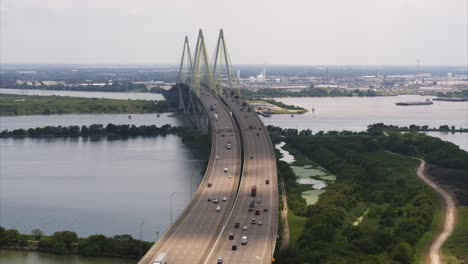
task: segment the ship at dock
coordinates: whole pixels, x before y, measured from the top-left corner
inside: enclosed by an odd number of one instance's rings
[[[420,101],[404,102],[400,102],[394,103],[397,105],[403,106],[407,106],[424,105],[432,105],[433,103],[430,99],[426,99],[426,101]]]

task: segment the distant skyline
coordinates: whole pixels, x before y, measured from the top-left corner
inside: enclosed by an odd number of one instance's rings
[[[177,0],[173,1],[147,0],[127,1],[119,0],[0,0],[0,63],[5,64],[32,63],[39,64],[177,64],[180,59],[185,34],[189,36],[190,44],[194,48],[199,28],[203,29],[209,54],[213,54],[219,29],[223,27],[232,64],[341,65],[415,65],[418,58],[422,65],[468,65],[468,0],[335,0],[321,1],[299,0],[284,1],[252,0],[225,1],[215,0]]]

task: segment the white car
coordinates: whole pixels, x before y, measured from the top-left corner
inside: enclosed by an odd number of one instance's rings
[[[221,208],[222,207],[218,206],[216,208],[216,212],[220,212]]]
[[[223,197],[222,201],[225,202],[227,201],[227,197]]]
[[[228,168],[224,168],[224,172],[227,173],[228,172]]]
[[[246,245],[248,241],[247,238],[247,236],[242,236],[241,240],[241,244],[244,245]]]
[[[262,225],[262,221],[260,219],[257,224],[261,226]]]
[[[242,228],[243,231],[247,231],[248,228],[245,224]]]
[[[215,158],[217,160],[219,160],[220,158],[217,154]]]
[[[229,175],[228,178],[231,178],[232,176],[233,175]]]

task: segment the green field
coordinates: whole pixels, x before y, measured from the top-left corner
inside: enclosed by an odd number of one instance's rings
[[[457,215],[456,226],[454,229],[453,233],[446,242],[443,247],[443,251],[445,255],[454,256],[449,260],[452,260],[448,263],[464,263],[460,260],[468,257],[468,206],[457,206]],[[458,257],[457,261],[454,257]]]
[[[125,100],[102,99],[92,98],[63,97],[57,96],[37,96],[15,95],[2,94],[0,98],[0,116],[19,115],[57,114],[84,113],[154,113],[167,112],[171,110],[168,101]]]
[[[299,238],[303,232],[305,223],[307,219],[308,218],[295,215],[292,211],[288,210],[288,220],[290,235],[290,239],[289,243],[290,247],[296,247],[296,242]]]

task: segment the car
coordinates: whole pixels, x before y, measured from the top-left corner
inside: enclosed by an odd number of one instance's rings
[[[266,208],[264,208],[264,212],[268,212],[268,209]]]
[[[223,262],[223,258],[222,257],[218,257],[217,262],[217,264],[222,264]]]
[[[232,176],[233,175],[229,175],[228,178],[231,178]]]
[[[229,149],[231,149],[232,148],[230,144],[228,144],[226,148]]]
[[[260,210],[258,209],[255,210],[255,215],[260,215]]]
[[[257,203],[261,203],[262,202],[262,198],[258,197],[257,199]]]
[[[262,221],[260,219],[257,224],[261,226],[262,225]]]
[[[235,244],[233,244],[231,248],[233,251],[236,250],[237,250],[237,245]]]
[[[210,197],[208,197],[208,201],[211,201],[213,199]]]
[[[227,201],[227,197],[223,197],[222,201],[225,202]]]
[[[211,181],[210,183],[209,181],[207,184],[207,187],[211,187],[212,185]]]
[[[251,221],[252,224],[256,224],[256,218],[252,218]]]
[[[252,157],[251,155],[250,159],[254,159],[253,155]]]
[[[234,240],[234,235],[235,234],[231,233],[229,235],[229,240]]]
[[[235,228],[239,228],[240,227],[240,223],[239,222],[235,222],[234,227]]]
[[[215,158],[217,160],[219,160],[220,158],[217,154]]]
[[[221,211],[221,207],[219,206],[216,207],[216,212],[220,212]]]
[[[244,245],[246,245],[248,241],[247,238],[247,236],[242,236],[241,240],[241,244]]]
[[[219,200],[216,196],[213,201],[213,203],[218,203],[219,201]]]
[[[258,133],[255,134],[258,136],[260,136],[260,134]]]
[[[265,184],[269,184],[269,179],[267,179],[266,181],[265,179]]]
[[[228,172],[228,168],[226,168],[228,167],[224,168],[224,172],[227,173]]]
[[[245,224],[242,228],[243,231],[247,231],[248,229],[248,228]]]

